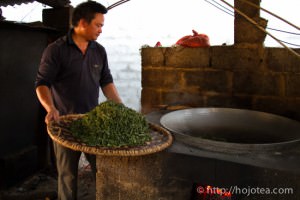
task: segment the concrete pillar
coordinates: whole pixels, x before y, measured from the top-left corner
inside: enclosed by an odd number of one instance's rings
[[[242,16],[235,11],[234,28],[234,43],[237,44],[246,44],[244,43],[262,45],[265,39],[266,35],[262,30],[260,30],[254,25],[247,20]],[[235,8],[242,12],[257,23],[264,28],[267,26],[267,20],[264,19],[260,17],[260,11],[259,9],[241,1],[237,0],[234,1]],[[260,0],[248,0],[252,3],[258,6],[260,6]]]

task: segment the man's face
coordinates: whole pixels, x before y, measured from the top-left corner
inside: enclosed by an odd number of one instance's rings
[[[85,28],[86,39],[90,41],[92,40],[96,40],[98,37],[102,32],[102,28],[104,25],[104,14],[98,13],[97,13],[90,23],[85,25],[87,26]]]

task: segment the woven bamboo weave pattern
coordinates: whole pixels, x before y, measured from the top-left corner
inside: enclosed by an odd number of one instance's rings
[[[114,156],[134,156],[145,155],[155,153],[164,150],[172,144],[173,140],[171,133],[165,129],[161,127],[154,124],[149,123],[150,129],[151,129],[150,133],[152,140],[144,145],[140,146],[132,147],[113,147],[89,146],[74,137],[73,136],[68,127],[71,122],[80,118],[84,116],[84,114],[76,114],[70,115],[61,116],[58,122],[53,121],[49,123],[47,127],[48,133],[52,140],[64,146],[74,150],[97,155]]]

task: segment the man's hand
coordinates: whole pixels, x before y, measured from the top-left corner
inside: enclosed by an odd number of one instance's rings
[[[58,110],[54,108],[52,108],[47,114],[45,118],[45,122],[47,125],[50,121],[55,120],[53,121],[58,121],[60,115]]]
[[[49,88],[47,86],[41,85],[36,88],[36,92],[39,100],[40,102],[43,106],[47,112],[45,119],[46,124],[53,120],[56,121],[60,118],[59,117],[60,113],[59,112],[54,105],[52,98],[51,92]]]
[[[115,83],[110,83],[107,85],[102,88],[101,88],[104,94],[108,100],[111,100],[117,103],[122,103],[122,101],[114,84]]]

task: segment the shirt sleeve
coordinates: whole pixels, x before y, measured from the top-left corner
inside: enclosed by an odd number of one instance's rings
[[[51,87],[52,83],[53,83],[58,72],[59,66],[59,51],[55,43],[51,44],[50,44],[43,52],[39,67],[37,74],[35,83],[35,87],[37,87],[41,85],[45,85],[46,86]]]

